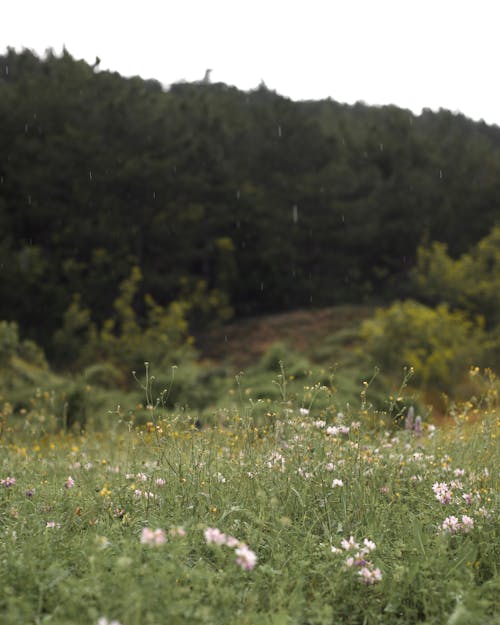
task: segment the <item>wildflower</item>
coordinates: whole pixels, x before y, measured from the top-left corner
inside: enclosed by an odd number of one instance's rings
[[[336,468],[335,467],[334,463],[330,462],[328,462],[325,467],[326,470],[328,471],[332,471]]]
[[[452,494],[448,487],[447,483],[441,483],[435,482],[432,487],[436,498],[440,503],[444,504],[448,504],[451,500]]]
[[[354,537],[350,536],[349,540],[342,539],[341,544],[342,548],[345,550],[358,550],[359,548],[359,544],[355,542]]]
[[[455,477],[463,477],[465,474],[465,470],[463,469],[458,468],[454,470],[453,473]]]
[[[307,416],[309,414],[309,410],[305,408],[301,407],[299,410],[299,412],[301,415],[302,416]]]
[[[342,549],[340,549],[334,546],[331,546],[330,549],[332,553],[337,553],[335,554],[343,553]]]
[[[34,496],[34,492],[36,492],[32,489],[28,489],[25,493],[25,496],[28,498],[32,498]]]
[[[8,476],[4,479],[0,480],[0,484],[6,488],[12,487],[16,482],[16,478]]]
[[[143,528],[141,535],[140,542],[147,545],[152,546],[159,546],[165,543],[166,539],[164,530],[160,529],[153,530],[149,528]]]
[[[69,476],[66,481],[64,485],[64,486],[66,489],[70,489],[74,487],[75,483],[73,478],[70,476]]]
[[[327,435],[335,437],[338,436],[340,429],[339,431],[339,427],[335,426],[331,426],[326,429],[326,431]]]
[[[462,497],[468,506],[470,506],[472,502],[472,493],[464,493],[462,496]]]
[[[363,582],[368,585],[372,585],[382,580],[382,576],[381,572],[379,568],[372,569],[366,566],[360,569],[359,574]]]
[[[56,521],[48,521],[46,524],[46,528],[57,528],[57,529],[61,527],[61,525],[60,524],[55,522]]]
[[[363,542],[364,546],[363,551],[366,550],[368,551],[366,552],[370,552],[376,549],[376,544],[372,541],[366,538],[365,538]]]
[[[257,555],[244,544],[242,544],[235,550],[236,558],[236,562],[242,569],[247,570],[252,570],[255,566],[257,562]]]
[[[226,544],[226,539],[227,539],[226,535],[217,528],[208,527],[204,533],[205,539],[207,544],[214,544],[221,545]]]
[[[318,429],[321,429],[325,427],[326,425],[326,421],[322,420],[316,420],[314,421],[313,422],[313,426]]]
[[[345,435],[349,434],[350,428],[349,426],[339,426],[339,430],[341,434]]]
[[[451,515],[444,520],[442,524],[442,529],[449,532],[454,533],[459,531],[460,527],[460,525],[457,517],[452,515]]]
[[[155,484],[159,487],[160,487],[164,486],[166,482],[163,478],[160,477],[155,480]]]
[[[185,537],[186,533],[185,529],[181,526],[176,526],[178,527],[172,527],[169,531],[169,535],[175,537]]]
[[[144,473],[138,473],[136,476],[137,480],[142,481],[144,482],[148,480],[148,476]]]
[[[474,528],[474,519],[466,515],[462,515],[462,519],[461,528],[463,532],[467,533],[472,529]]]
[[[225,543],[228,547],[232,548],[239,547],[241,544],[239,540],[233,536],[227,534]]]
[[[332,488],[339,487],[345,486],[344,485],[343,480],[335,478],[332,483]]]

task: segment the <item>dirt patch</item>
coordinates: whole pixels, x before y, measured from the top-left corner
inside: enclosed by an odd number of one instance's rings
[[[307,353],[318,347],[330,335],[340,330],[357,324],[368,317],[373,313],[373,307],[348,305],[311,310],[298,310],[285,313],[241,319],[196,337],[196,344],[201,353],[202,357],[219,361],[228,361],[237,366],[244,367],[256,362],[272,344],[278,341],[285,341],[293,348]]]

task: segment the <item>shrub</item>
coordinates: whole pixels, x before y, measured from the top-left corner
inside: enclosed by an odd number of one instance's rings
[[[374,318],[363,323],[361,331],[362,336],[367,342],[367,349],[376,362],[383,368],[391,372],[399,371],[405,366],[413,367],[416,381],[427,387],[437,387],[450,392],[470,366],[481,361],[487,342],[482,320],[473,321],[462,311],[451,311],[444,303],[433,309],[411,300],[403,302],[396,302],[387,309],[378,310]]]

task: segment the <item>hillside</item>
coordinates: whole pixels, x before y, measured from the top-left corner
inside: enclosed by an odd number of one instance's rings
[[[417,115],[394,106],[345,105],[334,101],[294,102],[262,86],[248,93],[223,84],[177,84],[166,90],[156,80],[128,79],[73,58],[68,51],[39,58],[30,51],[9,50],[0,60],[0,319],[18,322],[22,335],[41,344],[54,366],[64,366],[88,335],[72,326],[71,345],[63,343],[60,329],[72,319],[87,320],[97,335],[116,314],[115,303],[126,280],[140,272],[142,279],[131,303],[141,327],[147,324],[148,301],[165,308],[175,301],[191,306],[190,330],[198,335],[215,320],[237,319],[316,307],[390,301],[413,294],[411,279],[419,247],[435,240],[447,244],[453,258],[467,251],[489,233],[500,217],[500,130],[444,110]]]
[[[247,367],[255,364],[274,343],[284,342],[292,348],[312,358],[333,334],[342,332],[346,333],[372,314],[373,307],[366,306],[344,305],[319,309],[301,310],[260,316],[239,320],[202,334],[197,338],[196,343],[203,357],[216,361],[225,361],[237,367]]]

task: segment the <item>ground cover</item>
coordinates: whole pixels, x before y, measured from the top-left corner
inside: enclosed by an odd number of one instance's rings
[[[436,428],[431,422],[408,419],[407,428],[364,405],[335,412],[287,399],[285,392],[262,413],[248,401],[220,411],[203,425],[184,412],[165,411],[145,384],[147,422],[138,428],[117,408],[107,431],[49,432],[48,419],[27,411],[20,420],[3,405],[0,457],[0,611],[2,624],[98,625],[115,621],[123,625],[178,623],[257,624],[451,624],[499,623],[498,415],[493,404],[474,402],[455,407],[453,426]]]

